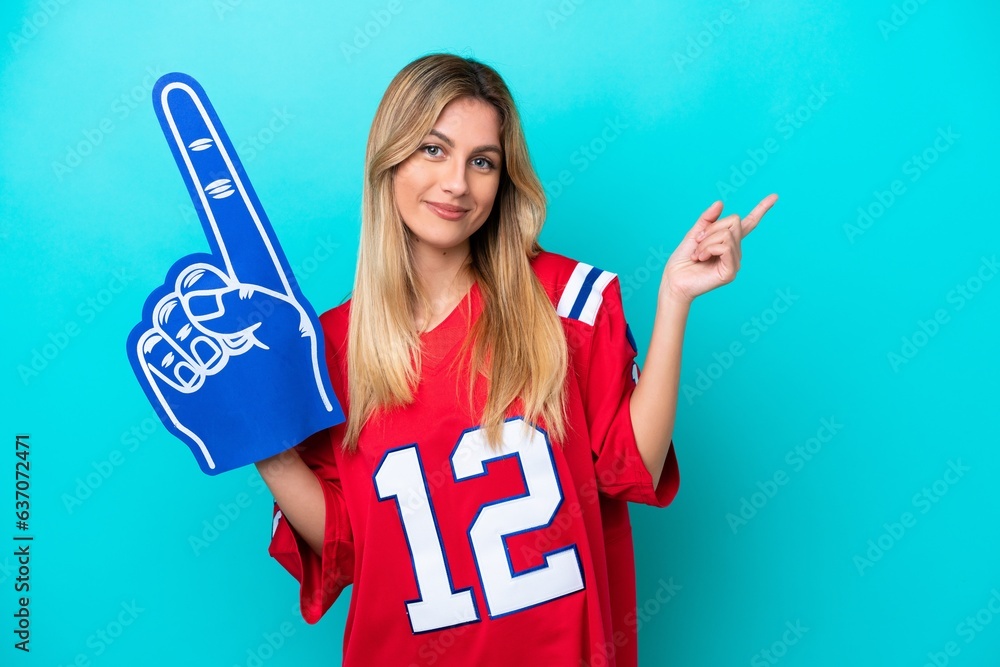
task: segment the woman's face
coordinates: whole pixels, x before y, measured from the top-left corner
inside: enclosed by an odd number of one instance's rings
[[[394,179],[396,205],[408,229],[412,232],[416,246],[441,251],[465,248],[470,236],[480,228],[491,212],[499,184],[502,159],[498,112],[488,102],[463,96],[454,100],[444,107],[432,129],[415,152],[397,166]]]

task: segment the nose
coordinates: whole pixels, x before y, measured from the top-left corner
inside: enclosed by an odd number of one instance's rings
[[[457,160],[449,160],[443,167],[442,181],[441,185],[443,190],[455,196],[460,196],[465,194],[468,190],[468,181],[464,162]]]

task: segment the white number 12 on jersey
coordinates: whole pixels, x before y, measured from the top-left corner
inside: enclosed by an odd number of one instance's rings
[[[525,494],[484,503],[473,520],[468,533],[490,617],[494,618],[526,609],[583,589],[582,571],[576,546],[572,545],[544,553],[544,564],[518,573],[514,573],[505,544],[505,537],[547,527],[564,501],[550,446],[546,435],[536,428],[525,430],[523,418],[506,421],[503,428],[503,449],[499,453],[487,445],[484,432],[479,427],[465,432],[452,453],[451,464],[456,482],[485,475],[487,462],[512,457],[519,459],[526,490]],[[374,473],[374,483],[380,501],[395,499],[408,545],[420,598],[405,602],[414,634],[480,621],[471,587],[455,591],[445,556],[440,533],[416,443],[387,452]]]

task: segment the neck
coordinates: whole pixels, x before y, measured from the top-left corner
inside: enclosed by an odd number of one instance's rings
[[[415,308],[414,319],[418,331],[428,331],[433,328],[446,317],[469,291],[474,280],[470,268],[471,260],[469,243],[444,251],[427,247],[419,242],[413,247],[414,265],[419,288],[426,299],[426,303],[418,298]]]
[[[446,251],[430,248],[418,242],[413,251],[415,269],[420,288],[432,304],[448,303],[464,295],[472,284],[473,278],[469,267],[471,260],[469,242]]]

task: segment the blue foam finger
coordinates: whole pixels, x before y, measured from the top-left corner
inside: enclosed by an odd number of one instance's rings
[[[288,276],[292,274],[269,221],[253,189],[233,146],[204,90],[192,77],[181,73],[171,73],[159,78],[152,91],[154,107],[161,126],[200,218],[213,254],[222,259],[226,272],[242,281],[292,294]]]
[[[167,429],[189,447],[204,474],[214,475],[264,459],[299,444],[311,434],[344,422],[344,414],[332,388],[325,360],[322,330],[314,309],[302,295],[272,229],[219,120],[200,85],[186,74],[173,73],[162,76],[153,89],[153,103],[172,153],[197,210],[213,253],[187,255],[172,265],[163,284],[146,298],[141,321],[128,334],[127,353],[137,380]],[[218,313],[205,311],[212,300],[218,305]]]

